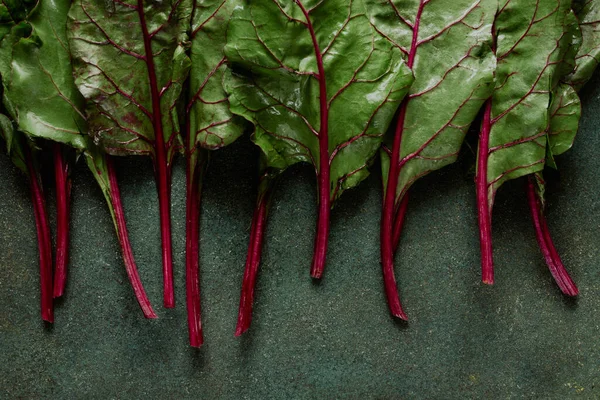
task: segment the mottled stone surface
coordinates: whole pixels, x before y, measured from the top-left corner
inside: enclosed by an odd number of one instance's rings
[[[559,159],[561,175],[552,177],[548,190],[548,220],[558,248],[582,291],[578,301],[565,300],[553,282],[537,247],[521,180],[501,188],[493,215],[497,285],[487,288],[479,283],[479,251],[474,187],[469,166],[474,157],[468,155],[461,163],[421,180],[414,188],[401,248],[397,257],[397,276],[410,324],[396,323],[388,316],[381,281],[378,246],[381,193],[378,173],[359,188],[346,194],[334,210],[328,264],[323,282],[315,285],[309,277],[316,209],[314,179],[309,168],[293,169],[277,189],[270,218],[257,292],[254,323],[249,334],[240,339],[233,337],[254,196],[255,150],[246,139],[214,155],[205,185],[201,233],[201,271],[205,346],[199,351],[187,347],[184,288],[184,163],[177,161],[173,189],[173,232],[178,308],[162,310],[160,251],[157,201],[150,161],[141,158],[123,159],[117,163],[132,243],[146,288],[160,318],[155,321],[144,321],[128,284],[113,229],[103,197],[85,166],[79,165],[74,173],[71,263],[66,298],[58,302],[54,327],[44,327],[40,319],[35,231],[27,183],[3,154],[0,158],[0,398],[259,398],[500,398],[594,398],[600,396],[600,198],[600,113],[600,80],[598,75],[584,92],[584,116],[579,137],[573,150]]]

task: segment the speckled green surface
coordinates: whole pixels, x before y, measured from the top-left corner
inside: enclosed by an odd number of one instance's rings
[[[74,181],[71,266],[66,298],[57,304],[55,326],[45,328],[39,317],[37,254],[34,224],[26,181],[2,154],[0,168],[0,398],[355,398],[413,398],[436,399],[469,398],[600,398],[600,268],[600,156],[600,80],[598,75],[584,92],[584,118],[574,150],[560,158],[561,176],[553,179],[548,190],[550,227],[564,260],[579,285],[581,296],[576,302],[564,299],[553,283],[535,241],[522,184],[519,180],[501,188],[493,215],[497,285],[487,288],[479,283],[479,252],[474,187],[464,162],[421,180],[412,191],[411,205],[397,263],[397,275],[410,324],[398,324],[388,317],[380,275],[378,236],[381,195],[378,176],[374,175],[358,189],[347,193],[333,212],[330,252],[323,282],[315,285],[309,277],[315,215],[314,179],[308,169],[293,169],[278,188],[270,218],[257,292],[254,323],[249,334],[240,339],[233,336],[254,196],[255,151],[246,139],[214,155],[206,181],[202,214],[201,271],[205,346],[199,351],[188,348],[184,301],[184,172],[181,160],[175,168],[173,192],[173,229],[178,308],[170,310],[161,309],[160,249],[156,196],[150,162],[141,158],[125,159],[117,163],[132,242],[142,278],[160,317],[157,321],[144,321],[128,284],[104,198],[83,165],[77,168]]]

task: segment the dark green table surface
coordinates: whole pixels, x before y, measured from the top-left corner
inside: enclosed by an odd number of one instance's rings
[[[141,158],[122,159],[117,164],[133,247],[146,288],[160,318],[147,322],[139,311],[126,277],[109,214],[102,196],[86,167],[80,164],[74,173],[71,263],[66,297],[57,303],[55,326],[45,328],[39,317],[37,245],[27,182],[3,154],[0,159],[0,398],[353,398],[600,398],[600,173],[600,76],[596,76],[583,93],[584,111],[580,133],[573,150],[560,158],[561,175],[553,178],[548,189],[548,221],[559,251],[582,292],[576,302],[564,298],[552,281],[536,243],[521,180],[501,188],[493,215],[497,284],[490,288],[479,283],[479,249],[474,187],[467,160],[430,176],[415,184],[396,268],[403,301],[411,320],[409,324],[395,323],[388,315],[383,293],[378,251],[381,193],[378,173],[342,198],[333,212],[328,263],[323,282],[316,284],[309,278],[316,210],[314,178],[308,168],[295,168],[278,187],[271,212],[257,290],[254,322],[249,334],[240,339],[233,336],[255,192],[255,151],[247,138],[214,155],[205,184],[201,228],[201,283],[205,345],[200,351],[188,348],[184,291],[184,163],[177,161],[173,183],[173,228],[177,309],[162,310],[160,251],[156,194],[150,162]]]

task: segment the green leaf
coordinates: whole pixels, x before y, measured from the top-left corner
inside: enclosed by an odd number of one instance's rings
[[[581,105],[579,97],[570,83],[563,83],[569,79],[576,67],[576,58],[583,40],[581,30],[575,14],[571,10],[566,19],[567,26],[566,33],[560,43],[561,47],[566,48],[560,68],[555,75],[562,82],[555,85],[552,93],[549,114],[549,120],[546,157],[546,165],[553,168],[557,168],[554,156],[561,154],[572,146],[578,129],[581,112]],[[543,180],[538,179],[538,187],[544,184]],[[539,192],[538,197],[542,196],[543,192]]]
[[[576,68],[573,74],[566,80],[570,83],[578,90],[589,80],[600,61],[600,1],[596,0],[575,0],[573,3],[573,8],[578,19],[583,40],[576,57]]]
[[[578,95],[574,88],[570,84],[560,83],[553,93],[552,102],[550,108],[550,126],[548,132],[548,148],[549,154],[553,157],[561,154],[571,148],[578,130],[581,113],[581,103]]]
[[[551,94],[565,69],[563,60],[567,54],[572,37],[570,2],[559,0],[534,1],[526,0],[502,1],[495,24],[497,45],[496,54],[497,60],[496,87],[492,96],[489,114],[489,146],[485,147],[480,140],[479,160],[487,166],[486,179],[489,205],[492,206],[496,191],[507,180],[538,172],[543,169],[546,156],[547,134],[549,123],[549,109],[551,102]],[[479,169],[478,174],[483,172]]]
[[[458,0],[450,2],[392,0],[394,1],[366,0],[372,24],[397,48],[401,50],[405,58],[414,62],[412,66],[415,81],[403,106],[405,114],[404,124],[398,127],[401,137],[398,162],[400,166],[396,195],[397,202],[402,198],[410,186],[420,177],[454,162],[462,145],[465,135],[485,100],[491,92],[495,62],[491,49],[492,41],[491,31],[497,4],[495,0]],[[384,187],[388,184],[387,176],[389,167],[391,151],[382,151],[382,163]],[[394,135],[388,135],[387,146],[391,150]]]
[[[187,119],[187,151],[190,166],[195,166],[202,160],[198,148],[215,150],[228,145],[237,139],[244,131],[244,120],[238,116],[234,116],[230,111],[228,98],[223,86],[223,78],[228,68],[223,48],[226,43],[228,22],[235,7],[241,4],[241,0],[217,0],[203,1],[195,0],[192,15],[190,31],[191,44],[190,55],[191,65],[188,83],[189,100],[186,109]],[[195,167],[189,170],[189,174],[195,174],[200,171]]]
[[[85,140],[80,133],[85,127],[85,118],[83,114],[83,99],[74,84],[66,34],[66,22],[70,1],[66,0],[49,1],[41,0],[37,6],[29,16],[27,22],[31,30],[27,36],[21,37],[11,46],[10,64],[0,66],[3,78],[4,92],[4,101],[19,130],[33,137],[43,138],[67,144],[79,149],[85,148]]]
[[[19,39],[30,35],[31,31],[31,26],[25,20],[31,9],[21,0],[13,0],[9,1],[5,0],[0,5],[0,83],[2,83],[2,89],[8,79],[12,57],[13,46]],[[6,99],[2,95],[5,108],[10,108],[10,104],[6,104]],[[0,95],[2,94],[3,90],[0,90]]]
[[[211,150],[218,149],[231,143],[243,133],[244,126],[241,118],[233,116],[229,109],[227,95],[223,88],[223,79],[227,66],[223,48],[226,43],[228,22],[234,7],[241,5],[241,0],[218,0],[202,1],[196,0],[192,18],[191,33],[191,48],[190,53],[191,65],[189,81],[189,91],[191,99],[188,105],[190,121],[190,146],[194,148],[198,146]]]
[[[258,0],[237,8],[230,23],[226,55],[233,64],[236,74],[228,74],[225,81],[226,89],[230,94],[231,110],[256,125],[252,140],[261,148],[268,168],[281,171],[298,162],[313,164],[318,176],[329,167],[330,198],[334,200],[345,190],[356,185],[368,175],[367,167],[379,148],[384,133],[412,81],[411,73],[402,60],[400,50],[393,47],[372,29],[365,13],[362,1],[332,0],[324,1],[282,1]],[[320,92],[324,88],[326,93],[323,106],[319,104]],[[319,73],[317,53],[322,59],[323,74]],[[316,46],[311,36],[310,27],[314,29]]]
[[[73,57],[75,81],[86,100],[90,134],[99,145],[110,154],[149,154],[155,159],[165,157],[168,165],[181,143],[177,105],[190,64],[184,48],[190,23],[191,3],[186,0],[174,0],[161,2],[85,0],[76,0],[69,11],[69,40]]]

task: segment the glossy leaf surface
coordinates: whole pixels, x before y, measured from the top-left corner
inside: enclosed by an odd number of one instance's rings
[[[226,44],[228,21],[234,8],[242,3],[238,0],[222,0],[202,1],[196,0],[192,14],[190,59],[191,63],[189,86],[190,100],[188,104],[191,137],[189,150],[197,146],[212,150],[228,145],[238,138],[243,132],[243,121],[238,117],[233,117],[230,111],[226,93],[223,88],[223,77],[227,67],[223,48]]]
[[[186,38],[191,8],[188,1],[123,1],[79,0],[74,2],[69,13],[69,36],[77,85],[87,101],[90,134],[101,147],[111,154],[148,154],[157,159],[160,146],[164,146],[169,163],[179,143],[179,122],[176,107],[189,66],[189,60],[182,45]]]
[[[170,196],[171,192],[171,164],[174,154],[182,147],[178,109],[183,85],[188,73],[190,62],[183,45],[187,40],[192,7],[189,0],[153,1],[128,1],[79,0],[73,3],[69,15],[69,28],[71,48],[77,85],[87,101],[87,111],[90,133],[97,144],[107,152],[114,155],[133,154],[149,154],[154,162],[159,204],[163,269],[164,304],[168,309],[175,306],[171,236]]]
[[[486,149],[480,149],[480,157],[487,157],[487,196],[490,207],[493,203],[495,192],[507,180],[543,170],[546,153],[546,133],[550,122],[548,109],[551,101],[551,93],[561,76],[564,59],[572,42],[570,2],[559,0],[513,0],[503,1],[495,24],[496,34],[496,55],[497,59],[496,86],[491,101],[489,124],[489,143]]]
[[[66,33],[66,22],[70,1],[66,0],[53,1],[41,0],[26,20],[31,31],[25,36],[14,41],[10,51],[2,55],[10,57],[6,65],[0,65],[4,88],[4,102],[12,119],[16,122],[19,130],[33,137],[38,137],[68,144],[82,150],[85,146],[85,141],[79,132],[85,130],[85,118],[83,114],[83,99],[74,84]]]
[[[455,161],[468,128],[491,91],[493,78],[494,58],[491,49],[491,30],[497,2],[490,0],[431,1],[398,1],[368,0],[367,5],[373,26],[396,48],[403,53],[409,67],[413,70],[415,81],[399,110],[396,126],[387,143],[389,147],[382,150],[382,164],[385,194],[382,213],[381,232],[381,258],[386,296],[392,316],[407,320],[399,300],[394,272],[394,237],[399,237],[398,231],[403,222],[403,211],[396,210],[406,210],[406,196],[408,188],[420,177]],[[398,227],[395,235],[394,226]]]
[[[317,58],[307,19],[298,2],[258,0],[235,11],[230,26],[226,54],[244,77],[237,75],[226,81],[226,88],[230,93],[232,111],[244,117],[257,127],[252,138],[265,155],[269,167],[280,171],[298,162],[311,163],[319,175],[322,155],[320,151],[326,151],[330,171],[329,184],[331,198],[336,199],[343,191],[356,185],[368,175],[367,166],[379,147],[383,134],[412,81],[410,72],[402,61],[400,50],[393,47],[371,29],[361,1],[329,0],[325,2],[307,1],[300,3],[307,11],[323,61],[324,76],[319,76]],[[328,142],[325,150],[320,144],[322,108],[328,112]],[[321,78],[326,83],[326,107],[319,106]]]
[[[491,91],[495,61],[491,50],[492,38],[491,32],[497,1],[489,0],[430,1],[426,0],[397,1],[368,0],[367,5],[373,26],[380,32],[411,61],[415,80],[407,100],[398,162],[400,166],[396,197],[398,202],[415,180],[432,171],[443,167],[455,161],[467,130]],[[389,161],[389,153],[382,152],[384,180],[386,186]]]
[[[563,82],[554,90],[550,113],[550,118],[548,163],[555,168],[553,156],[561,154],[571,148],[578,129],[581,112],[580,100],[576,92],[590,79],[598,64],[598,57],[600,57],[600,2],[596,0],[574,0],[573,5],[577,21],[578,35],[571,48],[576,51],[573,70],[567,71],[569,75],[563,78]]]

